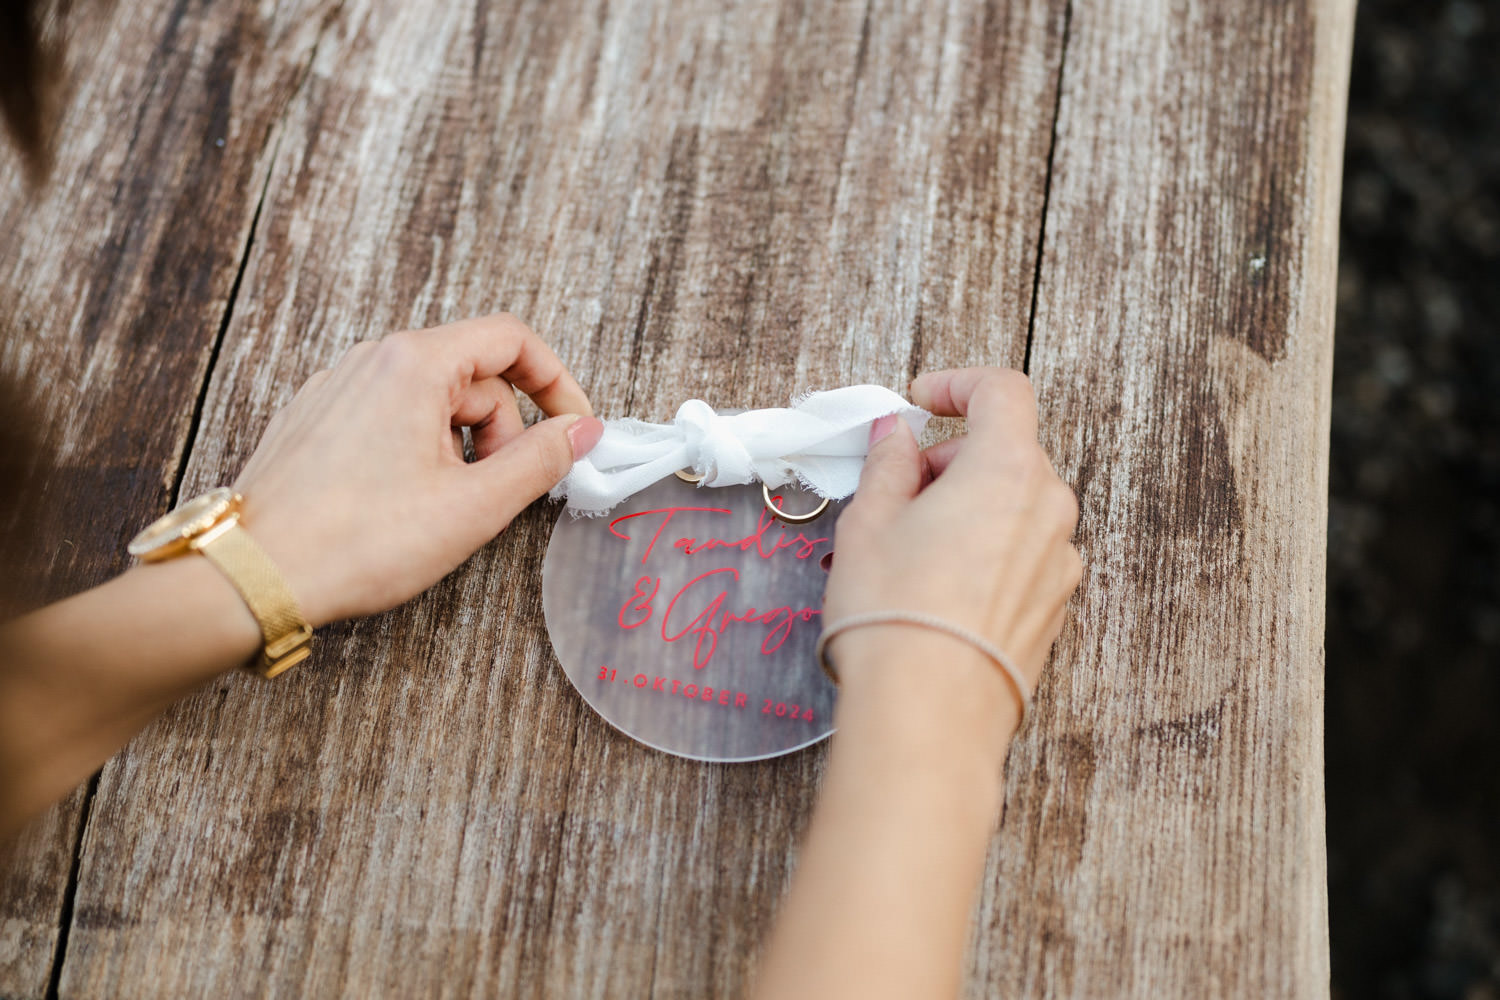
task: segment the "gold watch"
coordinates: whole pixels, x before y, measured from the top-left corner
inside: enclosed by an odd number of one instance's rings
[[[224,486],[195,497],[146,527],[129,543],[128,552],[146,563],[157,562],[194,552],[201,553],[226,576],[254,615],[265,641],[261,652],[246,667],[266,678],[277,676],[306,659],[311,653],[312,628],[306,621],[289,587],[271,559],[239,522],[244,497]]]

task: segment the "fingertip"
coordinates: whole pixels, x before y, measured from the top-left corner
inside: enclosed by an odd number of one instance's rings
[[[914,452],[918,451],[916,436],[909,423],[898,414],[892,414],[880,419],[884,421],[889,421],[888,429],[877,438],[872,435],[872,446],[881,442],[892,442],[891,446]]]
[[[585,456],[597,445],[604,431],[604,423],[591,415],[581,415],[571,414],[561,419],[566,420],[566,432],[572,452],[575,461]]]
[[[910,382],[908,389],[908,397],[913,403],[926,409],[931,409],[932,399],[931,385],[935,373],[921,373]]]
[[[872,422],[871,440],[856,496],[862,495],[878,503],[883,499],[909,499],[917,493],[921,486],[921,460],[915,437],[909,425],[896,414]]]
[[[870,452],[878,450],[887,455],[893,452],[914,460],[920,450],[914,433],[910,425],[898,415],[892,414],[875,423],[887,422],[885,427],[878,436],[874,433],[875,428],[873,424]]]

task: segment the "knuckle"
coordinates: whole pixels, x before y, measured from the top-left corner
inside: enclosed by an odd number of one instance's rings
[[[1079,503],[1076,495],[1073,490],[1059,480],[1054,480],[1055,484],[1050,491],[1049,503],[1055,515],[1060,523],[1071,531],[1077,524],[1080,513]]]
[[[412,331],[402,331],[388,335],[378,342],[379,352],[388,358],[396,360],[404,360],[418,353],[419,349],[417,342],[418,334]]]
[[[1004,397],[1005,391],[1005,383],[999,370],[988,370],[974,386],[972,404],[977,403],[981,405],[993,405]]]
[[[1027,374],[1013,369],[995,368],[987,371],[974,390],[987,402],[1010,402],[1017,401],[1034,404],[1035,397],[1032,384]]]
[[[428,352],[420,333],[412,331],[403,331],[389,335],[375,343],[371,357],[381,372],[401,377],[407,377],[422,370],[428,361]]]
[[[354,344],[345,352],[343,360],[347,362],[367,357],[375,352],[380,341],[370,340],[362,340]]]
[[[1046,482],[1051,469],[1045,454],[1034,441],[1006,439],[994,450],[991,465],[995,472],[1021,490],[1023,495],[1033,498],[1039,495],[1040,489]]]
[[[1066,549],[1065,581],[1069,592],[1075,591],[1082,581],[1084,572],[1084,567],[1082,559],[1076,547],[1069,545]]]
[[[495,335],[518,337],[524,339],[530,336],[535,336],[529,326],[517,316],[509,312],[502,311],[484,316],[479,322],[488,333]]]
[[[1018,394],[1026,398],[1034,398],[1033,384],[1029,376],[1021,370],[1008,368],[1002,368],[995,371],[994,377],[1004,388],[1009,393]]]

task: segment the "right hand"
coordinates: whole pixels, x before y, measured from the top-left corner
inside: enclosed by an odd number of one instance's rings
[[[907,424],[894,417],[877,422],[859,488],[837,522],[834,561],[825,596],[824,621],[830,623],[853,614],[891,610],[926,612],[982,635],[1010,656],[1031,689],[1035,687],[1049,650],[1064,624],[1065,606],[1081,579],[1082,563],[1070,540],[1078,519],[1077,498],[1057,476],[1037,440],[1037,409],[1029,381],[1023,373],[993,367],[924,373],[911,384],[911,400],[940,416],[966,417],[969,433],[921,451]],[[986,692],[965,688],[972,679],[1000,697],[994,702],[1011,721],[987,720],[1004,729],[999,745],[1001,754],[1021,705],[1017,693],[996,665],[960,640],[917,626],[895,624],[858,627],[838,636],[828,647],[846,691],[870,681],[898,694],[910,710],[932,701],[936,720],[972,709],[946,703],[955,696],[971,701]]]

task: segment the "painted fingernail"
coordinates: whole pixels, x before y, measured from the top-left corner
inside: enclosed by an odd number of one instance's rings
[[[602,435],[605,425],[599,420],[591,416],[577,416],[567,428],[567,434],[575,460],[584,456],[596,446]]]
[[[873,421],[870,430],[869,445],[872,447],[895,430],[896,423],[900,417],[896,414],[889,414]]]

